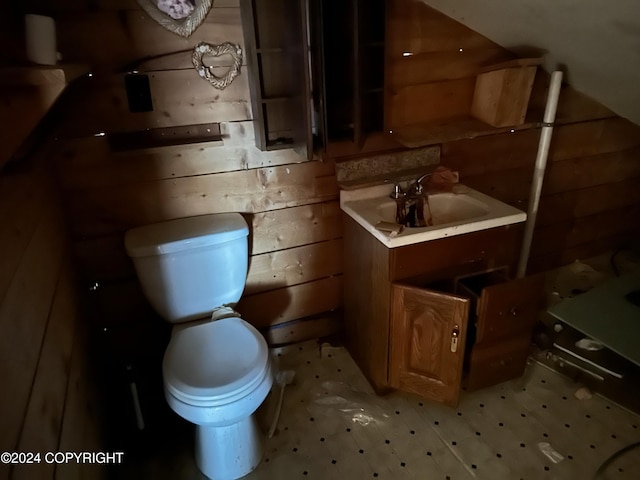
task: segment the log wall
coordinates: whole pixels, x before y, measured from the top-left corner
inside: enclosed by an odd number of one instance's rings
[[[245,295],[239,308],[248,320],[263,328],[287,325],[293,320],[329,321],[341,307],[342,235],[336,181],[331,161],[308,162],[290,150],[262,152],[255,148],[246,70],[225,91],[216,90],[198,76],[190,64],[191,48],[200,41],[244,43],[237,0],[216,1],[204,24],[187,40],[161,29],[141,11],[134,0],[102,1],[65,0],[56,4],[55,15],[60,26],[59,47],[66,60],[90,64],[95,75],[74,86],[73,96],[66,98],[67,114],[59,129],[57,146],[52,151],[72,233],[74,254],[79,258],[84,278],[102,284],[114,312],[107,317],[124,319],[115,313],[132,303],[121,295],[123,283],[135,289],[136,279],[122,244],[126,229],[161,220],[227,211],[240,211],[250,224],[250,270]],[[626,244],[638,237],[638,207],[637,181],[640,177],[638,155],[640,129],[567,87],[563,90],[539,220],[532,249],[531,271],[539,271]],[[427,104],[453,109],[443,116],[454,118],[468,108],[475,72],[482,65],[511,58],[512,54],[474,32],[418,2],[410,2],[411,28],[400,28],[422,52],[398,67],[394,87],[407,108],[386,113],[399,124],[407,124]],[[526,130],[442,143],[442,163],[460,171],[462,182],[525,209],[540,130],[534,128]],[[178,127],[215,122],[221,123],[223,139],[190,145],[112,152],[108,140],[114,133]],[[153,112],[129,113],[123,79],[129,68],[149,74]],[[547,87],[544,72],[539,72],[531,99],[532,111],[541,113]],[[399,48],[391,37],[388,49]],[[217,71],[225,72],[224,58]]]
[[[24,479],[41,478],[102,478],[104,473],[99,466],[72,462],[63,464],[47,463],[44,458],[45,452],[68,451],[100,451],[104,449],[101,405],[92,356],[88,345],[87,318],[71,256],[71,250],[59,201],[51,181],[51,174],[36,160],[34,165],[22,165],[19,171],[3,172],[0,176],[0,285],[0,381],[4,387],[0,399],[0,452],[33,452],[41,455],[40,462],[32,464],[0,464],[0,478]]]

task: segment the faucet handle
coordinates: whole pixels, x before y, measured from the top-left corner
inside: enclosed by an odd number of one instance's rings
[[[395,199],[404,198],[407,194],[398,183],[394,183],[394,189],[392,193],[390,194],[390,198]]]

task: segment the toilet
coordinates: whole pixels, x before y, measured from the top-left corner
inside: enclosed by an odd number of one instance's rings
[[[233,309],[241,297],[246,280],[248,264],[248,225],[239,213],[223,213],[172,220],[128,230],[125,236],[125,247],[134,264],[137,275],[145,295],[158,314],[174,325],[162,366],[165,398],[168,404],[179,416],[196,425],[195,457],[199,470],[211,480],[232,480],[246,475],[258,466],[263,456],[262,434],[258,428],[254,413],[269,393],[273,380],[267,344],[263,336]]]

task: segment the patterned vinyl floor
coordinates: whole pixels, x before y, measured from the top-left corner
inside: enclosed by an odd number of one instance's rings
[[[592,479],[600,466],[616,452],[640,439],[640,417],[598,396],[579,401],[574,394],[581,386],[535,362],[530,363],[523,378],[473,393],[464,392],[457,410],[440,406],[403,393],[394,393],[384,397],[376,396],[345,349],[313,341],[271,350],[277,370],[295,370],[294,382],[286,387],[283,408],[276,434],[267,441],[264,459],[260,466],[246,478],[251,480],[306,479],[489,479],[493,480]],[[169,439],[175,446],[165,453],[138,457],[117,471],[117,478],[161,478],[202,479],[193,459],[192,430],[186,427]],[[640,449],[636,449],[610,463],[600,478],[637,480],[640,476]],[[277,395],[271,395],[258,413],[259,420],[267,431]]]

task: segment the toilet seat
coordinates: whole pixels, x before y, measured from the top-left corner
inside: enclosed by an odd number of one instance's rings
[[[239,317],[231,317],[218,320],[211,320],[181,324],[175,327],[163,361],[163,375],[166,390],[178,400],[190,405],[208,407],[230,404],[248,395],[260,385],[269,373],[268,363],[268,347],[262,335],[251,325]]]

